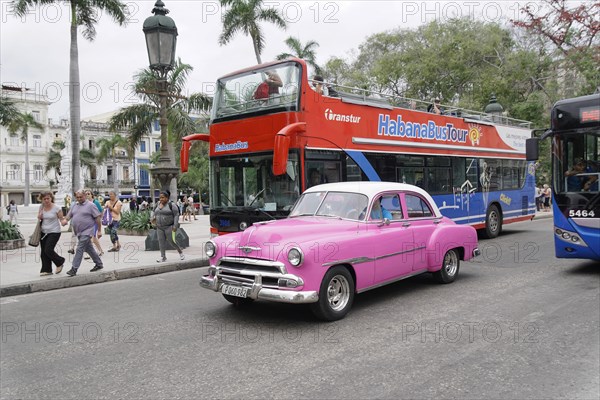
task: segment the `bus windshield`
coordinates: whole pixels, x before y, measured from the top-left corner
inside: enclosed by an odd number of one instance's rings
[[[283,109],[289,111],[296,111],[298,106],[300,74],[301,70],[299,65],[294,62],[290,62],[254,70],[220,79],[217,83],[217,90],[212,111],[212,120],[226,118],[234,118],[239,115],[245,116],[250,113],[272,112],[276,109]]]
[[[554,142],[555,151],[554,174],[554,191],[557,193],[578,193],[593,192],[598,193],[598,186],[600,182],[600,157],[599,153],[600,145],[600,130],[596,130],[590,133],[563,133],[555,135]]]
[[[288,160],[286,173],[278,176],[272,174],[273,153],[228,156],[211,159],[211,207],[216,208],[248,208],[259,209],[266,212],[289,211],[300,195],[300,184],[298,156],[297,152],[290,152]]]

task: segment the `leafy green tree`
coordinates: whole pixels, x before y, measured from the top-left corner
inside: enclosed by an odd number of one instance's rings
[[[126,4],[118,0],[69,0],[71,14],[70,23],[70,57],[69,78],[70,120],[72,155],[72,182],[74,190],[81,189],[80,174],[80,145],[81,135],[80,122],[81,118],[79,62],[78,57],[78,43],[77,30],[79,26],[83,27],[82,33],[84,38],[90,41],[94,41],[96,34],[95,24],[98,20],[99,12],[109,16],[120,25],[124,25],[128,17],[128,9]],[[55,3],[62,3],[68,0],[12,0],[16,17],[22,17],[26,15],[29,7]]]
[[[62,157],[60,153],[66,146],[64,141],[59,140],[55,140],[52,144],[47,157],[45,169],[45,173],[47,174],[51,171],[54,171],[54,176],[56,181],[58,181],[58,177],[62,174],[61,167],[61,163]]]
[[[109,159],[112,161],[112,170],[114,175],[113,184],[113,189],[115,193],[118,193],[119,183],[116,178],[117,174],[117,157],[118,153],[121,149],[125,149],[130,160],[133,158],[134,150],[129,145],[129,141],[124,137],[118,134],[116,134],[108,138],[101,138],[96,143],[98,150],[96,157],[97,162],[100,164]]]
[[[285,41],[286,45],[287,45],[291,52],[291,53],[284,52],[276,56],[276,60],[283,60],[290,57],[296,57],[305,60],[308,65],[312,67],[317,74],[321,74],[322,70],[320,66],[316,63],[316,48],[320,46],[316,41],[312,40],[303,45],[299,38],[295,38],[290,36]]]
[[[222,17],[223,29],[219,37],[219,44],[224,45],[228,44],[238,32],[242,32],[245,36],[250,36],[258,64],[262,64],[261,55],[265,46],[265,39],[263,30],[259,24],[262,22],[266,22],[274,24],[280,28],[285,30],[287,25],[281,13],[273,8],[263,8],[263,0],[220,0],[220,5],[226,9]]]
[[[12,134],[20,133],[20,138],[25,144],[25,178],[24,201],[24,205],[27,206],[30,204],[30,173],[31,175],[29,156],[29,134],[31,129],[43,130],[44,126],[36,120],[31,113],[21,113],[8,124],[8,131]]]
[[[559,74],[563,77],[564,87],[562,97],[590,94],[600,86],[600,24],[597,19],[600,14],[600,1],[588,1],[575,4],[566,0],[543,0],[534,4],[527,3],[521,10],[525,18],[521,21],[511,20],[514,25],[525,29],[541,38],[547,49],[554,50],[553,58]]]
[[[14,102],[10,99],[6,97],[2,96],[0,99],[0,125],[4,126],[8,126],[11,121],[15,120],[18,116],[19,112],[17,108],[15,107]]]

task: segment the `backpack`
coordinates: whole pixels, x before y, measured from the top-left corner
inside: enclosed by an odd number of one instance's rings
[[[171,201],[168,202],[169,208],[172,212],[173,207],[172,203],[173,204]],[[180,210],[178,206],[175,206],[177,210],[177,215],[181,214],[180,213]]]

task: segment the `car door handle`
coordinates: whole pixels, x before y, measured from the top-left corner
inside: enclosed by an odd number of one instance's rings
[[[410,227],[411,225],[412,224],[408,222],[405,222],[401,225],[404,227]]]

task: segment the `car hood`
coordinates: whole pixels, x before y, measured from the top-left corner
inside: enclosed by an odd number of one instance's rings
[[[273,260],[277,259],[281,251],[292,246],[302,246],[303,244],[337,240],[348,235],[355,236],[365,229],[365,223],[356,221],[325,217],[314,217],[298,217],[264,223],[255,224],[244,231],[219,237],[215,240],[220,250],[220,256],[245,256]]]

